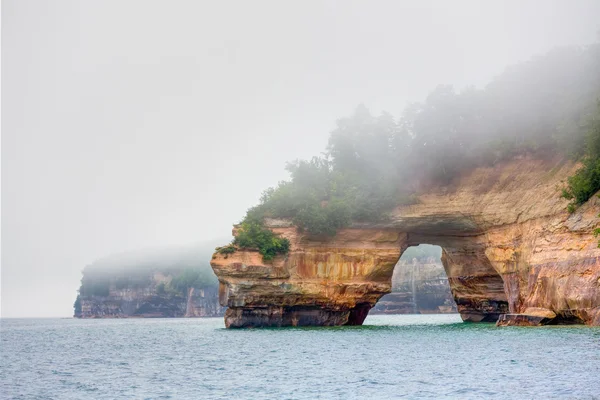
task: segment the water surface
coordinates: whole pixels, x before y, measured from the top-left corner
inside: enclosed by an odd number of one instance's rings
[[[0,321],[0,399],[322,399],[451,398],[466,399],[549,398],[600,399],[600,328],[581,327],[499,328],[489,324],[462,324],[458,315],[396,315],[392,316],[370,316],[362,327],[225,330],[222,319],[137,319],[115,320],[35,319],[4,319]]]

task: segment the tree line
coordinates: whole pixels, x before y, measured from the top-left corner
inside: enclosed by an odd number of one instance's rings
[[[459,92],[449,85],[440,85],[431,92],[424,102],[410,104],[398,118],[386,113],[375,116],[362,104],[349,116],[338,120],[336,128],[331,132],[326,152],[309,160],[297,160],[286,164],[290,179],[264,191],[258,205],[248,210],[240,229],[244,244],[239,239],[234,245],[257,248],[267,257],[287,252],[288,243],[268,234],[262,224],[264,217],[291,218],[298,228],[314,235],[334,235],[337,230],[354,222],[370,222],[384,220],[394,206],[414,203],[419,187],[424,184],[449,185],[465,170],[484,165],[491,166],[521,154],[532,153],[561,154],[566,158],[582,161],[583,167],[568,183],[562,196],[573,200],[569,208],[571,212],[600,189],[600,137],[598,100],[600,96],[600,42],[584,47],[563,47],[508,68],[484,88],[469,87]]]

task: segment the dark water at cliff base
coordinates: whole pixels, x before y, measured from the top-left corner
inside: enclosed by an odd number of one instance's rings
[[[369,317],[363,327],[224,330],[222,318],[196,319],[76,320],[72,319],[1,320],[0,399],[15,399],[320,399],[455,398],[542,399],[551,398],[600,399],[600,329],[580,326],[529,328],[497,328],[493,325],[462,324],[458,315],[396,315]]]

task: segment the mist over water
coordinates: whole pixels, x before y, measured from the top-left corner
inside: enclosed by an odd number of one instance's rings
[[[394,208],[418,204],[423,188],[437,186],[451,195],[453,180],[471,168],[495,168],[505,161],[534,154],[558,160],[547,176],[552,177],[568,159],[582,161],[583,168],[556,186],[555,200],[566,199],[563,214],[586,205],[586,222],[600,188],[600,49],[600,0],[460,1],[412,0],[234,1],[222,2],[175,0],[78,1],[4,0],[2,4],[2,196],[0,300],[0,399],[386,399],[390,398],[525,399],[600,399],[600,327],[575,326],[513,327],[463,323],[459,315],[370,315],[362,326],[228,330],[222,318],[118,318],[135,317],[218,315],[217,292],[236,311],[293,315],[348,306],[351,324],[362,318],[375,298],[344,304],[328,297],[339,288],[342,300],[383,288],[380,270],[340,281],[319,272],[307,286],[295,285],[299,267],[292,265],[289,280],[260,267],[230,261],[217,280],[210,265],[237,252],[258,251],[265,264],[297,248],[263,224],[266,217],[291,220],[298,232],[324,240],[355,223],[384,223]],[[554,282],[572,282],[555,254],[586,250],[584,269],[597,254],[594,222],[579,223],[563,237],[538,234],[537,225],[526,241],[521,229],[509,229],[537,255],[540,248],[556,266],[550,277],[524,258],[525,245],[492,248],[514,264],[508,277],[476,273],[483,260],[463,243],[455,265],[470,267],[452,276],[439,297],[442,266],[421,280],[427,288],[416,294],[416,260],[438,260],[443,249],[436,246],[411,247],[402,255],[412,269],[397,286],[397,303],[381,311],[450,312],[473,300],[479,313],[520,312],[512,298],[499,296],[502,287],[521,302],[524,287],[544,286],[537,297],[551,305],[581,302],[586,318],[596,312],[595,277],[568,291],[553,299]],[[378,237],[364,246],[338,252],[346,267],[363,257],[384,260],[389,240]],[[530,317],[567,323],[584,321],[567,309],[527,308]],[[491,173],[477,190],[506,184]],[[578,246],[583,227],[589,230],[586,248]],[[552,234],[562,235],[567,226],[553,222]],[[461,231],[462,223],[455,230],[462,235],[481,235],[480,229]],[[490,226],[505,220],[495,212]],[[231,242],[232,224],[238,224],[236,238]],[[445,246],[444,261],[453,253]]]
[[[505,399],[509,398],[590,399],[599,395],[598,380],[600,373],[600,329],[587,327],[497,328],[492,324],[463,324],[457,314],[447,315],[419,315],[369,316],[364,326],[352,327],[233,330],[224,330],[222,319],[63,320],[55,319],[23,320],[3,320],[0,326],[2,353],[0,364],[0,390],[3,398],[26,399],[205,398],[216,399],[249,398],[275,399],[362,398],[416,398]]]
[[[594,0],[568,1],[391,1],[255,2],[63,1],[59,2],[8,0],[2,2],[2,254],[1,313],[2,317],[70,316],[82,269],[97,259],[123,251],[190,243],[230,235],[231,224],[241,221],[246,210],[257,203],[262,190],[289,176],[283,167],[289,160],[306,159],[323,151],[337,118],[348,115],[361,102],[376,115],[385,110],[397,116],[409,103],[423,101],[438,84],[452,84],[458,91],[471,84],[481,89],[509,65],[522,62],[558,46],[591,44],[597,37],[600,3]]]

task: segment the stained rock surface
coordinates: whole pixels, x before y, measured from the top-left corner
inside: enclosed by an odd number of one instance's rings
[[[567,178],[577,169],[577,165],[561,159],[541,159],[522,157],[493,167],[475,169],[465,174],[448,187],[435,187],[421,184],[418,204],[395,208],[388,222],[375,224],[357,224],[339,231],[334,238],[317,238],[298,231],[291,221],[268,219],[264,222],[271,230],[291,240],[291,252],[266,263],[257,251],[239,250],[230,255],[214,254],[211,264],[220,282],[219,293],[221,305],[229,307],[225,315],[226,327],[325,325],[359,325],[379,299],[390,291],[393,269],[405,248],[423,243],[438,245],[443,248],[442,261],[458,311],[465,322],[496,322],[504,314],[501,324],[532,325],[533,317],[540,318],[539,324],[582,323],[600,326],[600,249],[592,231],[599,226],[600,200],[595,196],[571,215],[566,210],[567,201],[558,196]],[[548,310],[541,316],[538,310]]]

